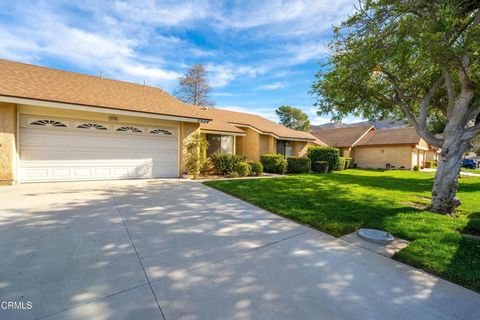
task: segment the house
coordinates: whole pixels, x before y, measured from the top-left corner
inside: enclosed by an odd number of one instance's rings
[[[294,156],[302,157],[306,156],[308,144],[326,145],[308,132],[295,131],[257,115],[214,108],[208,108],[208,114],[214,119],[207,123],[201,123],[200,128],[208,143],[207,156],[217,152],[241,154],[246,156],[248,161],[258,161],[262,154],[271,153],[283,154],[285,157]]]
[[[184,153],[184,144],[193,133],[200,131],[210,143],[209,153],[221,151],[247,155],[249,160],[258,160],[261,154],[268,152],[277,152],[287,155],[303,155],[307,144],[320,142],[310,134],[289,129],[258,116],[211,108],[207,109],[186,104],[159,88],[59,70],[4,60],[0,60],[0,184],[12,184],[19,182],[91,180],[134,178],[177,177],[183,173]]]
[[[353,158],[358,167],[365,168],[386,168],[411,169],[416,165],[420,167],[424,167],[426,161],[434,161],[438,160],[438,149],[434,148],[424,141],[418,134],[414,128],[396,128],[377,130],[374,126],[368,125],[361,126],[352,126],[340,128],[318,130],[312,134],[329,145],[339,148],[342,156]]]

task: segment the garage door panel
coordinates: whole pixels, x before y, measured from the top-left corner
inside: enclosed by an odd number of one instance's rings
[[[178,140],[176,136],[142,133],[136,133],[93,130],[76,129],[75,127],[61,128],[34,128],[24,125],[21,129],[20,147],[21,161],[21,179],[26,182],[64,180],[114,179],[135,178],[178,177]],[[63,120],[64,123],[71,123],[72,120]]]

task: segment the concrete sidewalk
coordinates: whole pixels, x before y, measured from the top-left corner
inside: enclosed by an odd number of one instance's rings
[[[0,310],[0,319],[341,319],[477,319],[480,312],[480,295],[468,290],[347,242],[282,218],[196,182],[171,179],[39,184],[0,188],[0,297],[2,301],[31,301],[31,310]]]

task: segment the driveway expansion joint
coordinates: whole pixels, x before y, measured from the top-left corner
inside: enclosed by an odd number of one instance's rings
[[[126,222],[116,201],[115,196],[110,186],[108,184],[108,188],[115,206],[118,213],[121,219],[129,239],[144,274],[145,278],[154,298],[162,316],[163,320],[166,320],[166,318],[158,300],[156,296],[142,261],[140,257],[137,249],[132,238],[127,226]]]

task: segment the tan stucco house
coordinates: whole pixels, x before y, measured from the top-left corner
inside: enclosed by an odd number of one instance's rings
[[[418,134],[414,128],[397,128],[376,130],[374,126],[369,125],[365,126],[352,126],[341,128],[324,129],[313,132],[313,135],[327,144],[339,148],[342,156],[353,158],[359,168],[373,168],[378,169],[393,168],[410,170],[416,165],[420,167],[424,167],[426,161],[431,161],[438,160],[438,149],[434,148],[424,141]]]
[[[308,144],[322,144],[309,133],[295,131],[258,116],[254,115],[211,108],[204,108],[185,104],[159,88],[9,61],[0,60],[0,184],[13,184],[17,182],[92,180],[132,178],[177,177],[183,173],[184,143],[193,132],[200,131],[209,142],[209,153],[220,152],[243,154],[253,161],[258,160],[262,153],[281,153],[285,155],[304,155]]]

